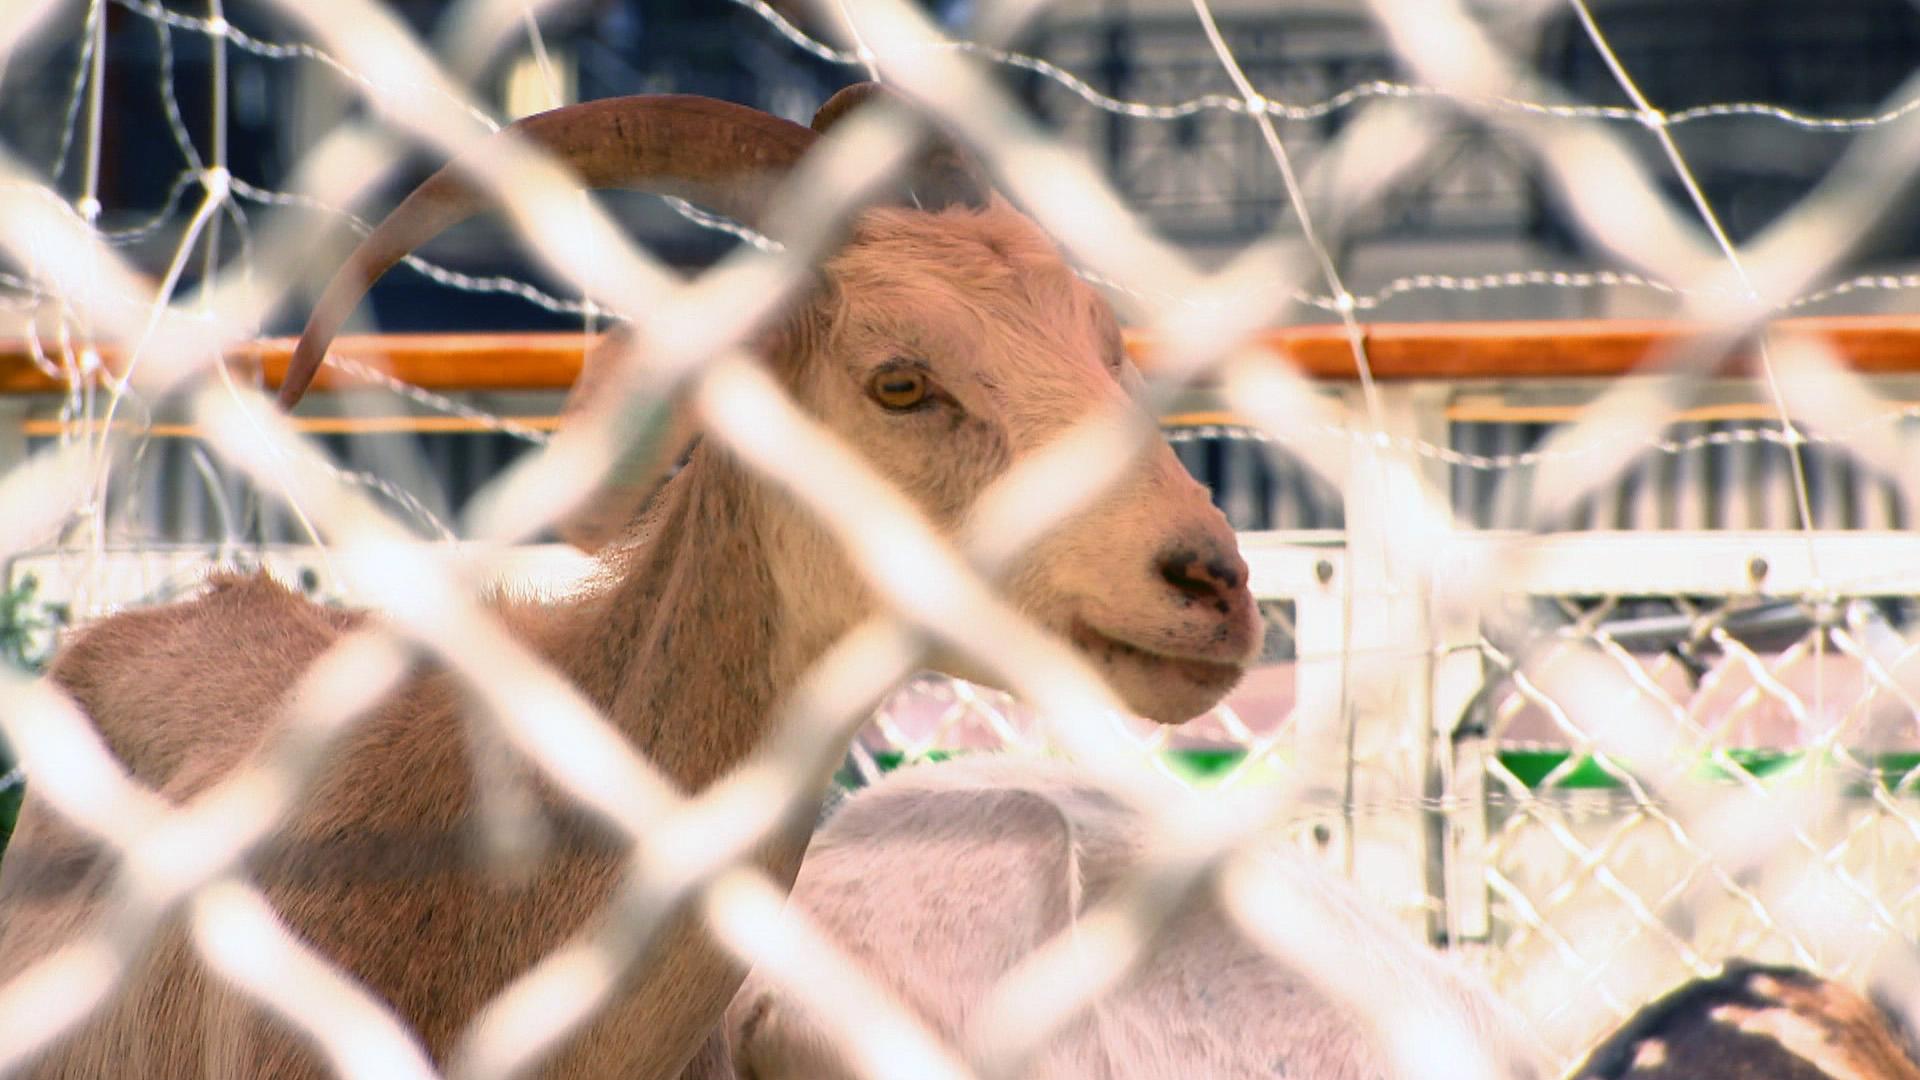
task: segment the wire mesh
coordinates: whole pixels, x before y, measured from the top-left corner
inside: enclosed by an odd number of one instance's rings
[[[1847,261],[1920,167],[1912,81],[1856,116],[1813,116],[1789,103],[1732,100],[1665,112],[1645,96],[1583,0],[1568,10],[1628,105],[1576,102],[1535,70],[1504,28],[1453,2],[1371,4],[1391,70],[1295,103],[1267,95],[1204,0],[1190,11],[1225,90],[1153,102],[1109,97],[1089,74],[1008,47],[1028,11],[982,5],[971,40],[950,38],[909,4],[863,0],[816,14],[846,41],[827,44],[762,0],[738,0],[795,51],[901,87],[990,166],[998,182],[1158,343],[1150,405],[1214,378],[1244,440],[1280,448],[1306,502],[1340,494],[1335,534],[1244,537],[1269,638],[1241,695],[1182,730],[1132,721],[1083,658],[1021,616],[990,586],[996,574],[1121,475],[1141,425],[1097,417],[1007,472],[953,545],[743,357],[753,324],[794,297],[863,197],[905,164],[914,122],[873,118],[834,136],[787,186],[780,242],[681,204],[693,223],[757,241],[689,280],[623,233],[536,154],[510,152],[486,181],[545,270],[541,281],[407,261],[440,288],[515,298],[561,316],[623,320],[659,346],[649,382],[553,439],[468,402],[395,383],[415,409],[451,413],[536,445],[458,514],[393,477],[398,452],[343,468],[216,358],[257,335],[304,285],[315,215],[352,224],[413,140],[447,156],[500,124],[471,87],[503,44],[528,33],[558,99],[534,4],[472,2],[450,12],[430,52],[393,12],[356,0],[325,15],[291,2],[199,11],[134,0],[0,12],[0,65],[22,62],[43,33],[77,35],[73,70],[30,138],[0,147],[0,296],[41,372],[65,385],[60,434],[0,477],[0,551],[16,605],[32,581],[77,619],[179,592],[198,556],[115,551],[158,409],[188,418],[203,442],[195,468],[227,561],[259,566],[380,613],[301,674],[282,726],[259,755],[178,807],[126,775],[58,684],[0,665],[0,727],[21,764],[4,776],[120,857],[89,928],[0,986],[0,1071],[18,1070],[104,1007],[176,916],[225,984],[300,1031],[341,1075],[430,1075],[437,1066],[392,1009],[287,930],[246,867],[309,799],[329,752],[421,656],[448,668],[514,760],[616,833],[625,855],[615,904],[481,1009],[445,1066],[466,1076],[512,1076],[546,1059],[617,993],[617,976],[691,900],[726,947],[813,998],[870,1073],[1004,1076],[1126,969],[1191,882],[1208,879],[1236,920],[1381,1029],[1428,1032],[1404,1002],[1370,1000],[1292,924],[1302,901],[1246,857],[1277,834],[1318,852],[1431,938],[1479,960],[1562,1065],[1671,983],[1740,954],[1885,986],[1920,944],[1920,726],[1910,668],[1911,541],[1888,532],[1837,542],[1822,470],[1854,468],[1890,506],[1910,499],[1905,441],[1881,436],[1913,411],[1773,319],[1869,294],[1900,300],[1920,279]],[[628,425],[677,392],[698,404],[709,436],[821,518],[882,605],[800,678],[772,733],[736,773],[686,796],[481,601],[506,551],[540,535],[617,464]],[[780,890],[749,858],[833,765],[855,787],[902,763],[979,749],[1067,753],[1132,793],[1166,836],[1135,882],[1078,925],[1105,961],[1074,971],[1052,944],[996,990],[967,1046],[947,1046],[802,922],[775,919]],[[1647,357],[1648,377],[1587,389],[1580,409],[1534,444],[1485,453],[1432,426],[1445,408],[1373,379],[1365,319],[1414,297],[1512,291],[1651,297],[1695,323]],[[1173,126],[1216,113],[1253,132],[1283,208],[1273,229],[1206,269],[1161,239],[1061,137],[1037,125],[993,77],[1012,71],[1043,80],[1114,122]],[[1402,274],[1363,288],[1341,245],[1464,130],[1495,134],[1527,160],[1604,265]],[[1698,543],[1610,535],[1576,551],[1458,527],[1583,528],[1619,477],[1736,442],[1778,451],[1771,536]],[[1828,177],[1766,232],[1737,243],[1723,225],[1674,132],[1734,118],[1848,139]],[[332,118],[271,185],[229,161],[230,57],[314,68],[378,119]],[[182,161],[155,210],[110,205],[99,165],[114,144],[105,64],[133,33],[153,34],[166,139]],[[1303,311],[1337,319],[1359,379],[1329,395],[1254,335]],[[1761,420],[1717,432],[1669,426],[1738,348],[1754,352]],[[933,643],[964,654],[1016,694],[919,675],[847,743],[872,701],[915,671]],[[211,51],[199,135],[173,68],[179,39]],[[312,546],[263,550],[244,535],[267,499]],[[18,621],[10,656],[44,659],[54,626]],[[1470,523],[1450,489],[1480,483],[1498,514]],[[560,591],[583,567],[558,555],[528,574]],[[1460,1075],[1442,1067],[1401,1045],[1409,1075]]]

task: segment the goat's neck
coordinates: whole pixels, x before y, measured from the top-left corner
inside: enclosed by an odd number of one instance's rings
[[[615,581],[574,609],[561,635],[552,642],[553,659],[641,750],[685,790],[700,790],[745,756],[766,732],[770,710],[813,657],[793,645],[770,570],[764,517],[766,500],[737,464],[703,449],[659,495],[644,542],[612,556]]]

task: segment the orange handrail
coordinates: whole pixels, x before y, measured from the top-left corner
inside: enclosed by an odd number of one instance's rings
[[[1364,336],[1371,373],[1379,380],[1520,380],[1550,378],[1609,378],[1629,374],[1663,346],[1699,329],[1687,323],[1653,320],[1570,320],[1562,321],[1381,324],[1365,327]],[[576,332],[379,334],[342,337],[333,348],[337,355],[361,358],[402,380],[438,392],[566,389],[577,376],[588,337]],[[1852,370],[1865,374],[1920,373],[1920,316],[1836,316],[1778,320],[1770,328],[1772,334],[1808,334],[1823,339]],[[1338,325],[1316,324],[1268,331],[1262,343],[1287,357],[1312,379],[1339,381],[1357,377],[1347,334]],[[0,394],[52,393],[64,387],[32,364],[25,342],[0,340]],[[293,343],[283,338],[246,343],[229,351],[229,361],[247,370],[261,369],[269,386],[279,384]],[[1148,370],[1153,366],[1154,342],[1146,333],[1128,332],[1128,350]],[[315,383],[322,390],[352,386],[353,377],[329,365]],[[1719,373],[1740,374],[1753,370],[1751,350],[1736,350]],[[103,344],[100,357],[107,370],[120,370],[121,350]]]

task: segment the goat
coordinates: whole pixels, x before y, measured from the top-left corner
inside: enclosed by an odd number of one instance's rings
[[[1798,969],[1733,961],[1717,977],[1692,980],[1639,1010],[1587,1057],[1574,1080],[1920,1080],[1920,1062],[1913,1037],[1895,1018],[1848,988]]]
[[[918,206],[880,205],[861,212],[805,297],[759,337],[758,353],[797,402],[903,490],[936,527],[954,533],[985,486],[1080,418],[1135,400],[1138,384],[1109,306],[1073,273],[1038,227],[996,195],[957,172],[914,182]],[[502,882],[467,851],[474,799],[461,688],[443,668],[427,663],[347,737],[280,838],[291,854],[248,867],[292,930],[391,1006],[441,1065],[481,1005],[605,906],[624,860],[622,846],[570,813],[565,795],[541,786],[536,797],[564,841],[521,882]],[[608,546],[598,587],[549,604],[498,598],[498,614],[522,641],[566,676],[683,790],[699,792],[762,740],[773,708],[834,641],[878,604],[822,525],[707,438],[656,495],[626,541]],[[1008,601],[1077,645],[1134,711],[1174,723],[1206,710],[1232,687],[1259,646],[1259,620],[1231,528],[1163,442],[1142,452],[1118,486],[1032,547],[1006,578]],[[202,597],[100,620],[64,646],[51,675],[80,704],[134,777],[178,802],[245,761],[270,731],[294,676],[367,614],[323,610],[264,578],[216,580]],[[642,96],[578,104],[518,122],[510,129],[571,167],[587,187],[625,186],[681,195],[754,223],[772,185],[816,141],[817,131],[736,105],[686,96]],[[114,1002],[36,1064],[40,1077],[320,1076],[319,1055],[205,971],[175,923]],[[684,910],[603,1010],[542,1066],[547,1076],[657,1078],[724,1067],[718,1024],[744,972]],[[113,853],[101,852],[64,891],[34,880],[35,853],[58,856],[86,845],[31,795],[0,880],[0,972],[18,972],[95,917]],[[317,304],[281,391],[296,402],[340,323],[375,277],[429,237],[486,207],[453,163],[425,182],[357,248]],[[810,815],[762,846],[760,864],[790,884],[813,822]]]
[[[1063,930],[1138,864],[1146,824],[1132,806],[1070,766],[1050,759],[982,754],[897,771],[849,800],[817,831],[789,901],[945,1039],[960,1041],[989,990],[1028,952]],[[1122,983],[1054,1037],[1019,1074],[1041,1080],[1102,1076],[1111,1080],[1253,1080],[1360,1080],[1394,1075],[1381,1041],[1360,1017],[1322,992],[1301,973],[1242,938],[1212,899],[1195,896],[1173,914],[1143,960]],[[1384,1003],[1414,1008],[1422,1018],[1461,1025],[1504,1079],[1549,1075],[1523,1031],[1484,983],[1435,954],[1331,873],[1299,854],[1263,853],[1310,900],[1313,932],[1341,942]],[[729,1011],[726,1029],[739,1080],[837,1080],[855,1075],[806,1007],[757,975],[750,975]]]

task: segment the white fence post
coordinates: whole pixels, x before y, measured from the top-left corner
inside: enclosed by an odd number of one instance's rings
[[[1346,551],[1336,535],[1328,532],[1316,541],[1297,534],[1243,534],[1242,546],[1249,563],[1254,594],[1261,599],[1285,599],[1292,602],[1295,652],[1293,726],[1294,766],[1304,778],[1300,805],[1316,819],[1315,839],[1322,851],[1346,851],[1345,829],[1336,830],[1333,822],[1346,820],[1341,806],[1347,751],[1344,726],[1341,721],[1347,651],[1345,592],[1349,570]]]
[[[1428,615],[1431,608],[1430,551],[1422,551],[1423,533],[1407,515],[1408,507],[1445,508],[1448,488],[1444,466],[1417,448],[1447,443],[1445,404],[1452,392],[1447,386],[1395,384],[1377,388],[1378,411],[1370,412],[1357,389],[1348,393],[1350,425],[1363,434],[1355,439],[1345,491],[1349,578],[1346,591],[1351,614],[1341,722],[1347,750],[1341,794],[1351,877],[1368,892],[1386,900],[1425,933],[1432,909],[1426,859],[1408,859],[1408,853],[1423,851],[1427,828],[1422,804],[1433,755],[1434,641]]]

